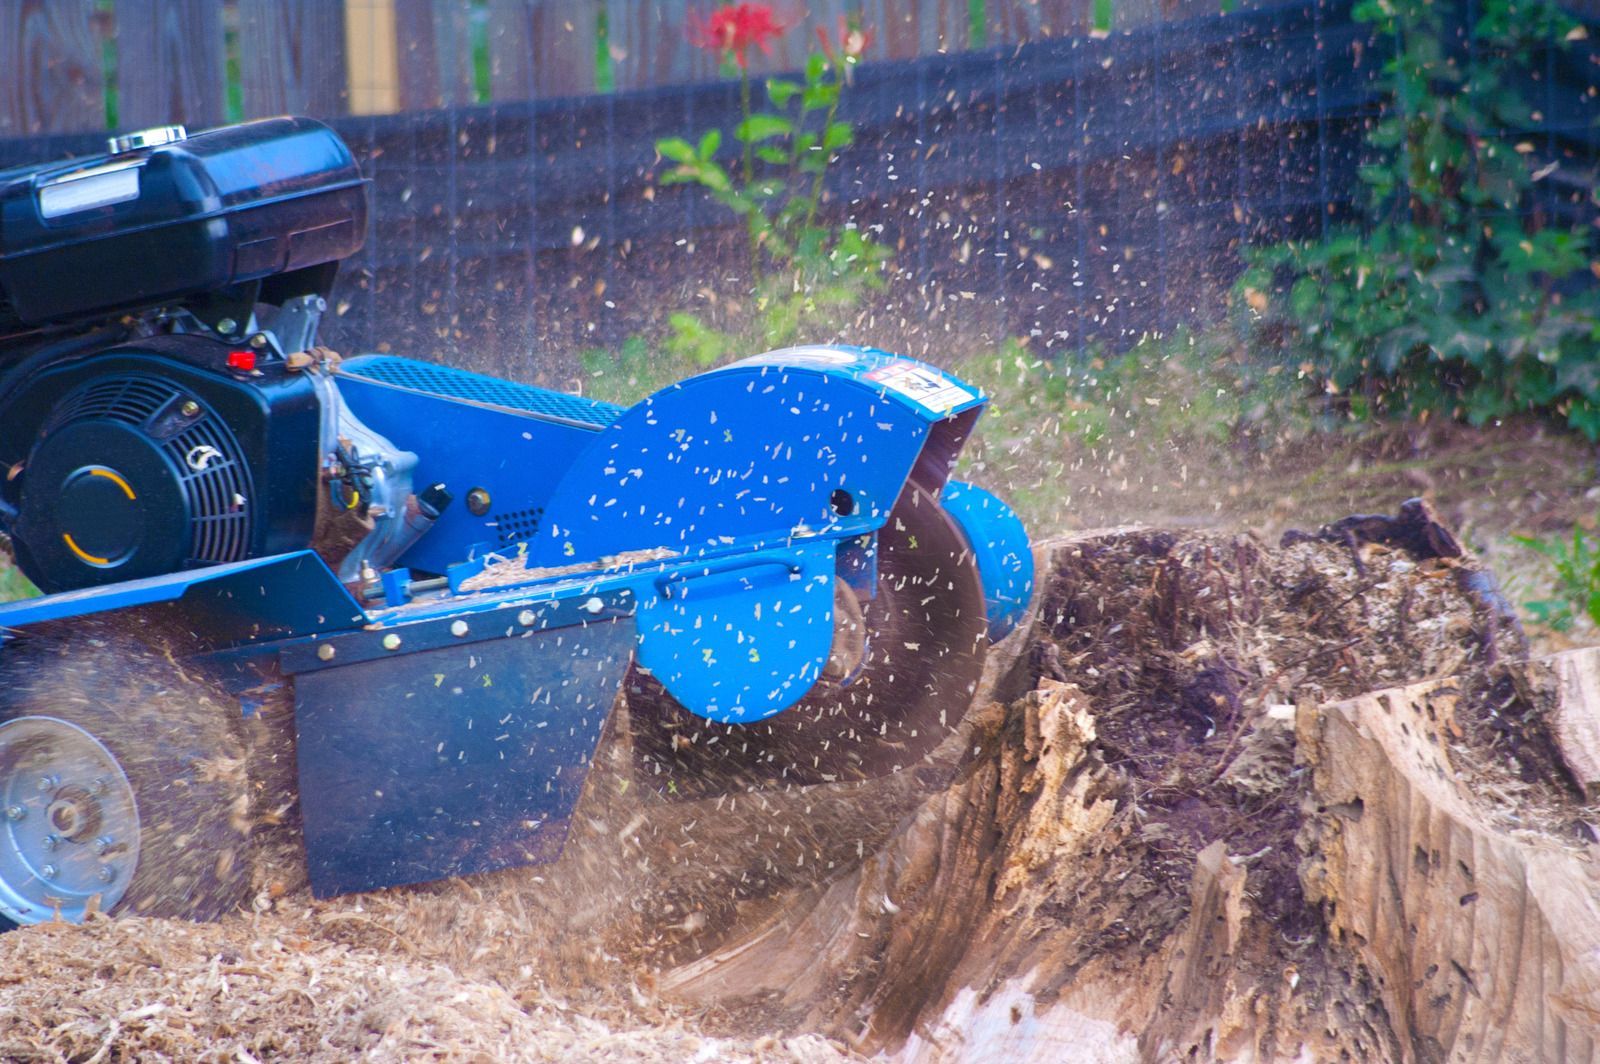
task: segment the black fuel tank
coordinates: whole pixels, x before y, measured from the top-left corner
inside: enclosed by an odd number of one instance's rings
[[[162,144],[0,172],[0,317],[31,326],[159,305],[241,282],[346,258],[363,244],[366,215],[366,184],[348,147],[330,128],[306,118],[274,118],[232,126]]]

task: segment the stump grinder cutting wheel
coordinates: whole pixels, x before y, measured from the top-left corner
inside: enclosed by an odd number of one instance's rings
[[[694,797],[774,784],[802,784],[871,778],[914,765],[956,727],[971,704],[983,665],[988,624],[977,566],[959,526],[933,497],[910,483],[878,536],[878,584],[876,597],[863,604],[835,605],[835,640],[829,666],[808,694],[782,713],[752,725],[717,725],[678,705],[651,677],[634,672],[627,687],[627,701],[634,732],[634,753],[644,779],[672,796]]]
[[[0,607],[0,910],[19,924],[104,910],[207,916],[236,904],[241,782],[237,734],[263,690],[292,703],[299,810],[311,888],[319,897],[548,860],[558,855],[605,721],[626,682],[640,770],[671,794],[859,779],[915,765],[967,712],[988,640],[1002,638],[1026,608],[1033,572],[1027,533],[1002,501],[949,475],[987,400],[978,390],[935,367],[868,348],[817,345],[767,353],[674,384],[628,408],[387,354],[341,359],[315,342],[338,262],[359,249],[368,186],[347,147],[324,125],[285,117],[191,135],[174,126],[115,141],[111,154],[0,173],[0,532],[44,597]]]

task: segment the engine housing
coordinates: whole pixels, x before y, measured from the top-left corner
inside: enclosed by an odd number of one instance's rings
[[[52,365],[12,392],[0,413],[0,460],[10,472],[1,491],[20,568],[43,591],[62,591],[301,548],[311,541],[316,520],[321,404],[311,381],[276,362],[244,373],[228,370],[229,346],[204,336],[167,336],[125,344],[87,358]]]

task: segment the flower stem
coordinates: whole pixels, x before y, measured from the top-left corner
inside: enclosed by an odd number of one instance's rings
[[[814,173],[811,187],[807,202],[807,208],[803,228],[809,229],[813,224],[818,207],[824,175],[828,164],[831,160],[831,150],[826,147],[827,130],[834,124],[844,84],[840,81],[840,92],[835,95],[824,120],[820,141],[823,145],[823,150],[830,158],[825,158],[823,166]]]
[[[750,281],[753,291],[760,287],[760,262],[758,242],[761,229],[757,216],[762,207],[752,198],[748,226],[749,264]],[[747,136],[742,141],[742,176],[744,193],[750,197],[753,180],[753,141]],[[741,117],[747,125],[752,113],[750,80],[747,67],[740,65],[740,95]]]

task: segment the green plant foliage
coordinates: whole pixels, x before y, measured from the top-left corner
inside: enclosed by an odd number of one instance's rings
[[[800,81],[774,77],[763,84],[768,107],[756,109],[748,76],[741,79],[741,119],[727,139],[721,130],[708,130],[696,141],[674,136],[657,141],[657,151],[673,165],[662,177],[663,184],[698,184],[745,224],[751,292],[746,319],[725,330],[716,330],[689,312],[672,315],[667,351],[700,366],[710,365],[739,350],[775,347],[831,332],[843,310],[856,306],[867,292],[882,288],[890,251],[853,226],[828,223],[819,218],[825,174],[840,152],[854,142],[852,125],[838,119],[838,110],[853,58],[842,55],[836,63],[820,52],[811,54]],[[730,140],[738,149],[737,162],[722,150]]]
[[[1556,576],[1556,598],[1526,602],[1525,606],[1536,621],[1563,632],[1571,627],[1578,612],[1585,614],[1593,624],[1600,628],[1600,540],[1592,539],[1581,526],[1575,525],[1570,540],[1560,537],[1549,538],[1513,536],[1514,541],[1542,555],[1553,565]]]
[[[1005,483],[1007,499],[1030,521],[1057,521],[1071,495],[1059,476],[1049,474],[1050,456],[1107,464],[1114,455],[1137,455],[1135,462],[1164,461],[1180,451],[1198,456],[1261,450],[1312,430],[1301,400],[1305,385],[1295,372],[1254,358],[1246,341],[1225,324],[1197,331],[1182,328],[1167,336],[1148,336],[1123,354],[1094,349],[1072,360],[1042,359],[1022,341],[1009,341],[997,351],[971,357],[953,368],[961,378],[982,388],[990,399],[973,441],[962,453],[962,471],[975,480]]]
[[[709,129],[694,138],[679,136],[658,139],[655,149],[670,166],[661,176],[662,184],[697,184],[744,224],[749,297],[726,301],[727,319],[714,324],[687,308],[668,315],[666,336],[652,349],[641,337],[629,338],[618,352],[592,349],[581,355],[592,395],[629,403],[672,381],[740,356],[796,343],[829,341],[867,294],[884,287],[892,252],[850,222],[826,222],[821,213],[825,174],[841,152],[854,142],[853,127],[838,118],[839,103],[857,57],[840,46],[832,58],[821,52],[810,55],[801,79],[773,78],[762,83],[767,107],[754,106],[755,87],[741,68],[741,118],[732,131]]]
[[[36,597],[40,592],[14,566],[4,559],[0,559],[0,602],[14,601]]]
[[[1250,357],[1243,344],[1225,327],[1198,333],[1182,327],[1170,335],[1145,337],[1130,350],[1116,355],[1096,349],[1079,361],[1065,362],[1040,360],[1019,341],[1010,341],[997,352],[968,359],[955,372],[992,397],[983,424],[985,434],[1024,437],[1037,430],[1068,435],[1092,446],[1119,435],[1169,443],[1189,440],[1219,443],[1234,440],[1241,425],[1264,419],[1275,405],[1286,407],[1301,387],[1292,373]]]
[[[1381,75],[1389,103],[1366,137],[1371,161],[1360,169],[1367,205],[1363,225],[1332,231],[1327,238],[1252,250],[1237,292],[1254,314],[1257,338],[1303,349],[1328,392],[1341,398],[1355,418],[1386,412],[1440,412],[1478,424],[1521,411],[1553,413],[1592,439],[1600,438],[1600,366],[1594,355],[1600,336],[1600,297],[1588,272],[1596,267],[1586,230],[1564,229],[1528,209],[1535,183],[1549,174],[1532,160],[1534,145],[1515,133],[1536,120],[1519,90],[1538,51],[1579,32],[1572,21],[1547,0],[1484,0],[1473,33],[1475,59],[1448,45],[1447,6],[1424,0],[1360,0],[1354,16],[1397,44]]]

